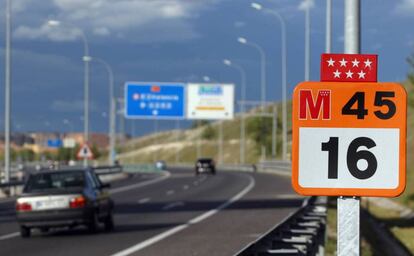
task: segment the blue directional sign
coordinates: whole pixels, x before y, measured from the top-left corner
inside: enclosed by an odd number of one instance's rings
[[[47,142],[47,146],[51,148],[57,148],[62,147],[63,144],[61,139],[48,139]]]
[[[185,85],[180,83],[132,82],[127,82],[125,85],[125,118],[148,119],[185,119]]]

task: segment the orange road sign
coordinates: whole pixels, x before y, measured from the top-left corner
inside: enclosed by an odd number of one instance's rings
[[[305,195],[348,196],[373,196],[392,197],[400,195],[405,189],[406,175],[406,91],[400,84],[386,82],[382,83],[362,82],[303,82],[296,87],[293,94],[292,131],[292,184],[296,192]]]

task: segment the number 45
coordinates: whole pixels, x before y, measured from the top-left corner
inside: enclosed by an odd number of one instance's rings
[[[351,174],[356,178],[361,179],[367,179],[373,176],[377,169],[377,160],[374,154],[367,150],[358,150],[359,147],[364,146],[368,149],[375,147],[376,143],[370,138],[366,137],[358,137],[352,141],[348,147],[346,160],[348,169]],[[338,149],[339,137],[330,137],[328,142],[323,142],[321,148],[322,151],[328,151],[328,179],[338,179]],[[367,166],[365,170],[360,170],[357,164],[359,160],[364,160],[367,162]]]
[[[375,95],[374,106],[380,107],[385,106],[388,108],[388,112],[382,112],[378,110],[374,112],[375,116],[380,119],[384,120],[392,118],[396,112],[396,107],[394,102],[387,98],[395,98],[395,93],[391,91],[377,91]],[[358,119],[364,119],[365,115],[367,115],[368,111],[365,107],[365,92],[356,92],[347,103],[343,106],[342,111],[342,115],[356,115]],[[356,104],[357,104],[356,108],[351,108]]]

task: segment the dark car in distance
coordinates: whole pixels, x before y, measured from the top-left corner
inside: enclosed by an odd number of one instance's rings
[[[209,158],[201,158],[197,160],[195,166],[195,171],[196,175],[200,174],[201,173],[206,173],[208,172],[214,175],[216,174],[216,172],[215,163],[213,159]]]
[[[40,229],[43,232],[47,232],[50,228],[59,227],[73,227],[81,225],[86,226],[92,233],[98,230],[99,222],[103,222],[106,230],[111,230],[114,228],[113,215],[114,204],[107,191],[109,184],[102,184],[98,177],[92,169],[74,169],[68,170],[41,171],[31,174],[28,178],[23,189],[23,194],[16,199],[16,215],[20,228],[20,233],[22,237],[30,237],[32,228]]]

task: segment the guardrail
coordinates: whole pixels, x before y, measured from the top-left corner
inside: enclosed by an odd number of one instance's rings
[[[156,172],[161,170],[154,165],[156,164],[124,164],[123,167],[123,171],[128,173],[147,172]]]
[[[123,166],[119,165],[114,165],[116,166],[103,166],[93,167],[94,170],[97,175],[103,175],[114,174],[123,172]]]
[[[326,218],[327,212],[326,201],[326,197],[311,197],[304,201],[302,207],[288,217],[268,232],[236,254],[236,256],[249,256],[282,255],[323,255],[324,251],[324,246],[326,234]]]
[[[22,181],[9,181],[11,182],[4,183],[0,183],[0,188],[5,188],[14,187],[21,186],[25,183]]]
[[[11,181],[6,183],[7,182],[0,182],[0,198],[1,196],[2,189],[6,195],[10,195],[10,189],[13,188],[14,193],[11,193],[15,195],[16,188],[20,187],[24,185],[24,180],[20,180],[14,177],[13,177]],[[123,167],[119,165],[115,166],[106,166],[92,167],[99,176],[104,175],[109,175],[113,174],[122,173],[123,171]],[[84,168],[82,167],[69,167],[72,168]]]
[[[256,165],[259,170],[270,170],[277,169],[283,171],[290,172],[291,170],[291,163],[290,161],[276,160],[268,160],[266,161],[262,161],[260,162]]]

